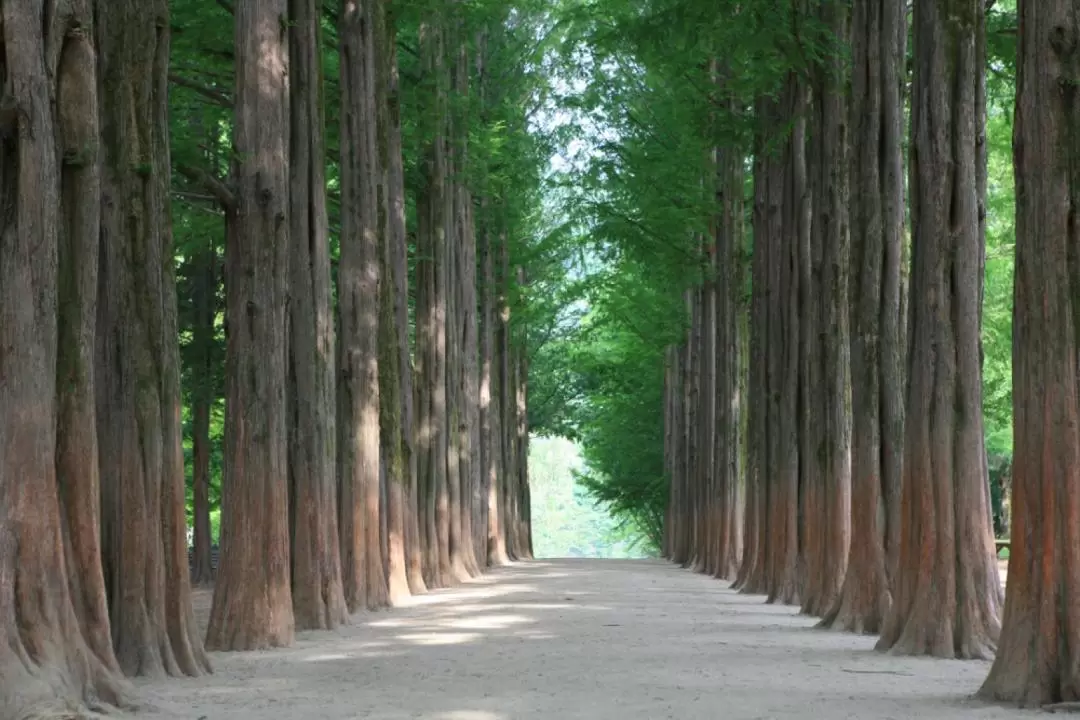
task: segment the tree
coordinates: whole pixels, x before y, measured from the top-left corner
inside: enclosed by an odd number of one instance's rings
[[[192,584],[209,585],[213,582],[214,569],[212,563],[212,539],[210,515],[211,459],[211,417],[212,407],[217,396],[215,354],[215,320],[217,313],[217,291],[218,285],[217,252],[212,235],[204,247],[196,254],[192,264],[195,276],[192,345],[197,358],[192,364],[195,368],[192,392],[193,478],[193,543]]]
[[[377,201],[378,172],[374,5],[353,0],[342,0],[339,35],[342,102],[341,124],[341,256],[338,278],[339,328],[339,459],[338,463],[341,543],[345,596],[349,611],[383,608],[389,601],[381,548],[380,494],[379,297],[381,279]]]
[[[187,553],[184,466],[181,448],[178,324],[169,199],[170,164],[167,125],[168,35],[156,30],[168,26],[168,8],[164,2],[107,2],[97,4],[95,15],[101,77],[102,191],[96,341],[96,372],[98,444],[102,482],[102,547],[105,582],[109,589],[112,635],[120,668],[129,675],[198,675],[211,669],[194,624]]]
[[[0,97],[0,166],[5,179],[0,194],[0,303],[5,315],[0,330],[0,480],[0,617],[5,618],[0,654],[0,716],[17,717],[84,713],[89,709],[131,704],[131,689],[120,674],[112,646],[100,558],[97,441],[94,417],[93,352],[101,201],[99,164],[98,85],[92,6],[84,1],[50,8],[38,0],[13,0],[0,6],[0,70],[5,91]]]
[[[425,90],[432,102],[423,159],[423,180],[417,196],[418,233],[417,296],[418,415],[418,439],[422,529],[425,545],[424,578],[428,587],[444,587],[452,581],[450,559],[450,518],[447,456],[448,450],[446,364],[447,334],[447,239],[449,223],[447,197],[446,106],[442,28],[442,9],[420,29]]]
[[[289,0],[290,97],[289,163],[289,343],[288,374],[289,464],[293,609],[298,629],[331,629],[348,620],[342,578],[337,513],[336,470],[336,422],[335,345],[326,196],[321,26],[323,10],[321,0]]]
[[[851,186],[860,190],[851,212],[852,294],[851,382],[852,386],[851,537],[849,564],[841,594],[826,614],[822,624],[838,629],[861,633],[879,633],[891,603],[889,571],[897,550],[903,409],[902,346],[900,342],[902,250],[904,231],[904,177],[901,151],[903,119],[902,95],[906,32],[905,10],[900,4],[877,0],[856,0],[852,10],[853,77],[850,110],[852,137]]]
[[[912,89],[911,158],[912,248],[910,342],[898,562],[893,599],[877,648],[891,652],[965,658],[989,658],[997,647],[1001,595],[991,524],[982,416],[979,325],[983,239],[979,211],[979,142],[983,120],[980,89],[984,4],[979,0],[966,0],[944,4],[936,0],[921,0],[915,4],[913,26],[915,64]]]
[[[235,4],[235,83],[236,223],[230,230],[226,251],[227,299],[226,438],[220,566],[205,644],[211,650],[245,650],[290,645],[294,636],[289,547],[286,387],[287,340],[285,303],[288,278],[289,185],[288,142],[288,54],[281,22],[287,11],[285,0],[238,0]]]
[[[1075,248],[1079,240],[1076,216],[1080,192],[1080,100],[1074,83],[1080,66],[1080,19],[1072,2],[1017,2],[1019,26],[1013,159],[1016,176],[1016,261],[1013,360],[1014,451],[1011,543],[1003,624],[997,655],[979,696],[1031,708],[1080,698],[1076,610],[1079,519],[1070,503],[1080,488],[1080,446],[1075,431],[1078,410]]]
[[[804,374],[802,388],[800,457],[802,465],[805,581],[802,612],[822,617],[839,598],[847,567],[850,536],[851,467],[850,463],[851,423],[848,290],[849,242],[848,127],[846,66],[839,49],[849,41],[849,15],[843,4],[826,0],[816,6],[816,19],[821,23],[826,56],[812,68],[811,83],[812,99],[808,167],[813,207],[809,245],[802,260],[804,274],[803,329]]]
[[[406,412],[406,390],[411,394],[411,383],[406,381],[411,369],[408,341],[407,298],[407,270],[397,267],[398,257],[403,263],[406,250],[403,173],[401,152],[400,121],[397,108],[398,76],[395,21],[390,0],[383,0],[376,5],[375,27],[378,61],[376,81],[379,161],[383,176],[379,199],[380,261],[381,276],[379,330],[380,416],[383,465],[387,489],[387,519],[388,549],[387,566],[388,600],[391,605],[397,605],[412,592],[409,585],[416,584],[415,592],[422,592],[422,577],[410,584],[406,555],[408,527],[415,522],[415,503],[410,501],[410,490],[415,462],[410,468],[411,446],[411,408]]]

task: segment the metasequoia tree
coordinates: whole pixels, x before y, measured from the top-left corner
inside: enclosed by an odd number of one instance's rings
[[[716,372],[714,460],[714,487],[711,494],[715,503],[713,544],[714,564],[712,574],[718,578],[735,580],[739,566],[742,538],[738,512],[740,503],[741,449],[743,435],[744,349],[742,298],[745,272],[742,259],[744,240],[744,155],[738,146],[715,149],[717,200],[715,219],[713,262],[715,278]],[[725,111],[734,110],[734,101],[727,99]]]
[[[101,212],[96,341],[96,374],[98,445],[102,483],[102,547],[105,583],[109,591],[112,636],[121,670],[130,675],[197,675],[210,669],[192,613],[186,537],[184,464],[181,446],[180,375],[177,310],[169,200],[170,165],[167,118],[168,32],[168,10],[165,2],[118,1],[98,2],[94,15],[102,93],[100,103],[102,149]],[[92,165],[96,158],[89,153],[78,161]]]
[[[378,200],[380,265],[382,281],[380,287],[379,344],[380,414],[382,462],[386,485],[387,567],[388,600],[392,606],[398,604],[414,591],[423,592],[422,577],[415,588],[411,590],[406,557],[407,525],[415,522],[415,505],[410,503],[411,459],[411,412],[406,412],[406,390],[411,393],[407,315],[401,320],[399,313],[407,313],[407,273],[396,266],[399,260],[404,264],[406,250],[404,192],[398,101],[399,86],[396,47],[396,32],[391,0],[381,0],[375,5],[376,82],[378,157],[382,181]]]
[[[800,460],[802,465],[805,581],[802,612],[812,615],[823,616],[838,599],[845,577],[850,539],[850,441],[851,435],[848,300],[848,152],[845,62],[837,46],[848,41],[848,10],[840,3],[824,0],[815,9],[826,34],[824,42],[831,51],[813,69],[808,170],[813,204],[809,244],[802,259],[803,281],[803,363]]]
[[[192,343],[197,359],[193,364],[195,379],[191,394],[193,476],[192,480],[193,492],[192,511],[193,519],[192,564],[191,583],[198,585],[209,585],[213,579],[210,498],[211,474],[210,470],[211,444],[210,438],[211,412],[216,393],[215,380],[216,371],[214,350],[215,320],[218,308],[217,298],[218,274],[217,252],[213,239],[209,237],[205,246],[196,253],[192,263],[196,274],[193,293],[194,315],[192,326]]]
[[[476,270],[476,234],[473,216],[473,196],[466,181],[469,161],[468,148],[468,130],[472,117],[468,112],[469,73],[470,66],[466,44],[459,40],[452,71],[452,91],[457,100],[452,118],[451,164],[453,168],[450,200],[452,204],[454,241],[450,269],[454,279],[449,288],[454,298],[453,346],[455,350],[455,363],[449,380],[455,386],[455,420],[451,425],[456,447],[458,472],[457,543],[452,542],[452,564],[461,563],[455,573],[470,576],[478,575],[480,571],[476,550],[474,526],[481,521],[477,511],[481,506],[479,475],[478,340]]]
[[[290,97],[289,152],[289,345],[287,389],[289,443],[288,448],[292,550],[292,591],[295,620],[298,629],[331,629],[348,620],[342,580],[337,514],[335,345],[326,196],[321,36],[322,0],[289,0]]]
[[[999,646],[990,674],[978,694],[984,698],[1030,707],[1080,700],[1080,619],[1076,599],[1080,593],[1080,519],[1074,502],[1080,491],[1080,441],[1076,429],[1080,399],[1077,370],[1078,317],[1076,252],[1080,238],[1080,95],[1075,84],[1080,74],[1080,17],[1074,3],[1064,0],[1041,2],[1020,0],[1016,108],[1012,150],[1016,180],[1016,260],[1013,351],[1014,450],[1011,543],[1004,616]]]
[[[227,276],[226,429],[220,564],[205,645],[214,650],[246,650],[291,644],[294,635],[289,548],[286,386],[287,349],[285,303],[289,266],[288,53],[281,18],[287,16],[286,0],[238,0],[235,4],[235,93],[236,221],[230,229],[226,252]]]
[[[338,278],[339,328],[339,377],[338,394],[339,450],[338,470],[343,581],[348,610],[383,608],[389,601],[381,545],[380,488],[379,300],[380,280],[379,234],[377,195],[378,177],[375,33],[375,6],[371,3],[342,0],[339,33],[341,103],[341,255]]]
[[[770,177],[768,188],[768,213],[778,216],[779,232],[769,241],[775,243],[776,255],[769,268],[769,353],[768,362],[770,381],[768,443],[769,457],[768,500],[764,508],[769,517],[769,531],[764,541],[766,589],[769,602],[799,604],[801,589],[799,504],[800,484],[800,421],[798,412],[801,373],[800,306],[806,299],[801,289],[805,280],[800,265],[809,242],[810,202],[806,161],[806,108],[808,94],[804,79],[792,71],[785,80],[779,103],[780,117],[792,125],[783,141],[778,161],[783,163],[777,178]]]
[[[889,0],[855,0],[852,9],[852,86],[849,112],[853,134],[851,146],[850,184],[859,191],[851,206],[851,369],[852,402],[851,477],[851,533],[849,563],[841,594],[823,618],[824,626],[860,633],[879,633],[891,603],[889,570],[896,555],[899,533],[899,502],[903,408],[903,346],[901,342],[901,273],[904,224],[904,183],[902,151],[904,59],[907,30],[905,7]]]
[[[752,287],[750,321],[748,397],[747,460],[746,473],[747,495],[744,520],[745,539],[740,569],[734,586],[744,593],[763,593],[766,588],[766,557],[769,544],[769,485],[771,476],[770,433],[770,418],[773,414],[770,387],[776,371],[772,364],[772,348],[769,282],[771,268],[780,263],[777,257],[778,213],[770,212],[770,185],[778,182],[782,161],[770,153],[761,128],[755,134],[755,148],[753,168],[753,250],[751,264]],[[761,124],[776,111],[776,103],[759,99],[755,105],[756,117]]]
[[[492,238],[493,230],[486,226],[480,236],[480,251],[483,280],[481,284],[480,413],[482,443],[481,464],[485,477],[484,483],[487,489],[487,512],[488,522],[487,545],[487,564],[493,566],[505,565],[509,560],[504,532],[504,496],[502,480],[504,475],[502,419],[499,411],[501,391],[500,374],[498,370],[498,349],[496,344],[498,319],[495,265],[496,245]]]
[[[40,0],[12,0],[0,6],[0,69],[4,90],[0,98],[0,165],[4,179],[0,192],[0,288],[0,348],[0,508],[0,617],[5,618],[0,654],[0,716],[23,718],[80,714],[130,702],[130,688],[121,676],[112,647],[99,547],[98,450],[94,416],[93,349],[101,204],[99,162],[98,83],[92,6],[87,1],[50,5]]]
[[[886,619],[877,648],[898,653],[964,658],[990,658],[998,643],[1001,595],[990,516],[982,415],[979,324],[980,274],[983,243],[979,213],[979,151],[984,109],[980,106],[984,4],[981,0],[916,0],[913,19],[914,30],[910,173],[912,233],[910,348],[901,498],[899,552],[892,607]]]

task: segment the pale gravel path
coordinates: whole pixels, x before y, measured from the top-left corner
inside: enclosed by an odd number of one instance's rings
[[[813,620],[798,616],[793,608],[766,606],[762,597],[735,594],[723,583],[656,561],[562,560],[533,562],[498,571],[466,587],[420,597],[411,608],[354,616],[353,625],[338,632],[303,633],[293,649],[213,656],[216,674],[198,679],[139,682],[142,695],[157,706],[138,717],[195,720],[343,720],[347,719],[504,720],[721,720],[926,718],[941,720],[1019,718],[1034,715],[982,705],[969,699],[987,673],[988,663],[896,658],[873,653],[874,638],[813,630]]]

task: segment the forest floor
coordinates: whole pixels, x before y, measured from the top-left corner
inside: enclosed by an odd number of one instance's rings
[[[970,698],[987,674],[989,663],[891,657],[873,652],[874,638],[813,629],[814,619],[799,616],[795,608],[765,605],[762,597],[738,595],[720,582],[656,561],[604,560],[561,560],[524,563],[492,573],[469,585],[412,599],[409,607],[354,616],[352,625],[337,632],[302,632],[291,649],[214,655],[215,675],[194,679],[138,682],[149,705],[138,717],[175,720],[329,720],[365,718],[377,720],[633,720],[718,720],[929,718],[948,720],[1023,717],[1032,715],[978,703]],[[196,613],[204,623],[210,594],[199,590]]]

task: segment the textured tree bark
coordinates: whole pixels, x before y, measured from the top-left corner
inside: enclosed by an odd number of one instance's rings
[[[899,529],[898,512],[903,430],[903,345],[900,338],[902,248],[904,233],[904,179],[901,149],[903,120],[902,87],[906,37],[906,12],[901,5],[884,0],[856,0],[852,12],[853,71],[850,116],[855,135],[852,145],[851,186],[858,189],[858,200],[852,204],[851,225],[852,308],[851,369],[853,419],[851,533],[849,564],[840,596],[823,618],[822,626],[858,633],[879,633],[891,603],[888,558],[895,552]]]
[[[287,417],[285,391],[287,346],[285,303],[288,277],[288,52],[279,19],[286,15],[286,0],[238,0],[235,6],[236,81],[235,144],[237,163],[237,218],[227,244],[226,430],[220,565],[205,644],[211,650],[245,650],[290,645],[294,634],[291,590],[288,516]]]
[[[1080,700],[1080,608],[1075,601],[1080,592],[1080,516],[1075,499],[1080,493],[1080,440],[1076,433],[1080,403],[1077,368],[1078,321],[1078,249],[1080,245],[1080,103],[1080,17],[1073,2],[1020,0],[1017,4],[1019,23],[1016,108],[1012,155],[1016,176],[1016,274],[1013,358],[1014,454],[1011,541],[1004,618],[997,656],[979,695],[986,699],[1028,707]]]
[[[717,219],[715,257],[715,270],[717,278],[716,303],[716,381],[715,486],[716,517],[715,544],[715,566],[712,573],[717,578],[737,580],[740,558],[738,513],[740,472],[739,458],[742,435],[742,410],[740,394],[743,364],[739,339],[739,311],[744,282],[741,255],[743,248],[743,232],[744,154],[737,148],[717,149]]]
[[[346,603],[352,613],[362,608],[375,609],[388,605],[388,591],[381,549],[380,484],[379,306],[380,292],[379,232],[377,203],[378,169],[375,94],[374,6],[351,0],[342,0],[339,34],[342,101],[341,153],[342,221],[338,287],[340,324],[339,339],[339,491],[343,575]]]
[[[290,97],[290,246],[288,407],[289,411],[289,470],[292,504],[292,589],[295,620],[298,629],[332,629],[348,620],[342,577],[337,511],[335,346],[325,174],[325,124],[322,105],[323,83],[321,60],[322,0],[289,0]]]
[[[211,481],[210,470],[210,419],[216,391],[214,378],[216,371],[213,349],[214,339],[214,322],[217,311],[217,255],[211,238],[195,260],[198,275],[195,290],[195,314],[192,343],[196,347],[198,374],[192,393],[193,477],[193,551],[192,584],[208,586],[213,582],[214,570],[212,564],[212,542],[209,493]]]
[[[800,381],[800,259],[809,242],[810,208],[806,164],[806,88],[802,80],[792,74],[786,80],[778,110],[783,123],[791,123],[790,135],[783,142],[782,156],[775,161],[777,177],[769,177],[768,193],[770,242],[775,243],[777,262],[770,263],[770,299],[768,372],[769,376],[769,479],[766,507],[769,514],[767,537],[760,542],[765,550],[766,592],[770,603],[799,604],[802,578],[799,513],[800,493],[800,431],[798,409]]]
[[[425,542],[424,577],[427,587],[444,587],[452,581],[449,552],[450,519],[447,468],[446,342],[447,312],[447,164],[445,122],[446,118],[441,31],[437,19],[421,27],[422,54],[426,81],[433,96],[431,139],[424,151],[423,167],[424,181],[417,204],[418,225],[417,292],[417,351],[420,381],[417,390],[419,404],[418,431]]]
[[[516,429],[514,405],[516,401],[516,388],[514,382],[509,298],[510,280],[509,242],[508,234],[504,228],[500,234],[498,249],[497,299],[498,321],[496,333],[499,383],[499,400],[498,407],[502,454],[500,484],[500,520],[507,556],[512,561],[518,559],[515,538],[516,496]]]
[[[0,635],[0,715],[4,717],[82,716],[89,711],[131,705],[131,689],[119,672],[111,642],[99,546],[97,440],[94,419],[93,348],[100,213],[98,101],[92,6],[88,1],[52,4],[37,0],[11,0],[0,5],[0,73],[4,89],[0,102],[14,110],[12,132],[0,136],[0,208],[0,305],[5,311],[0,333],[0,445],[0,613],[6,620]]]
[[[399,357],[398,361],[402,412],[401,416],[404,483],[403,512],[406,571],[409,591],[414,595],[426,592],[422,570],[422,550],[418,510],[417,461],[413,366],[410,348],[408,255],[400,109],[400,81],[397,53],[397,25],[394,0],[383,0],[385,16],[385,37],[386,87],[385,130],[387,153],[386,175],[390,249],[390,265],[394,294],[394,315]]]
[[[849,255],[847,98],[846,61],[836,52],[814,69],[812,127],[810,132],[813,211],[811,230],[811,271],[808,304],[818,304],[816,333],[806,327],[803,334],[814,349],[807,358],[819,368],[804,379],[804,385],[820,388],[818,400],[803,408],[804,417],[809,421],[803,435],[814,439],[803,451],[810,455],[803,462],[817,469],[804,478],[808,495],[815,498],[816,510],[807,520],[807,538],[816,555],[808,557],[807,580],[802,609],[805,614],[824,616],[839,598],[846,572],[850,544],[851,450],[848,278]],[[848,10],[836,2],[821,2],[816,11],[830,43],[847,44],[850,36]]]
[[[455,381],[459,395],[458,412],[458,459],[461,496],[460,507],[460,554],[465,574],[476,577],[480,572],[475,532],[480,520],[477,511],[482,502],[479,459],[480,433],[478,399],[479,385],[477,362],[479,350],[477,313],[476,260],[476,233],[473,215],[473,197],[465,180],[468,170],[468,127],[472,117],[467,111],[467,104],[465,109],[454,115],[455,159],[455,179],[453,196],[456,242],[454,272],[457,279],[450,287],[455,296],[457,311],[454,331],[458,353]],[[465,42],[459,42],[453,74],[453,93],[460,98],[468,97],[470,66]]]
[[[517,486],[516,525],[516,544],[519,560],[532,560],[528,476],[528,426],[527,403],[527,327],[523,322],[520,331],[520,337],[514,347],[515,379],[515,408],[514,417],[516,430]],[[519,266],[517,274],[519,287],[524,287],[527,282],[523,267]]]
[[[383,280],[380,293],[380,401],[381,447],[387,486],[387,565],[388,599],[391,605],[398,605],[411,594],[406,549],[407,523],[415,522],[415,509],[409,504],[410,466],[404,388],[408,386],[403,375],[412,371],[409,364],[407,314],[403,328],[399,326],[398,305],[405,289],[399,286],[407,282],[406,272],[399,274],[395,264],[398,257],[405,258],[406,250],[403,179],[398,101],[399,86],[396,49],[396,29],[391,0],[381,0],[375,5],[377,70],[376,93],[378,116],[378,152],[383,181],[379,200],[380,260]]]
[[[503,530],[504,499],[502,489],[503,468],[502,429],[500,414],[499,348],[497,341],[497,291],[495,275],[495,249],[490,228],[485,227],[480,238],[480,250],[483,275],[481,298],[482,330],[481,341],[480,416],[484,450],[481,461],[486,478],[488,515],[487,550],[487,565],[502,566],[509,562]]]
[[[759,132],[755,140],[755,158],[753,168],[754,203],[753,210],[753,247],[751,263],[752,289],[751,293],[749,353],[751,357],[748,382],[747,493],[744,522],[745,540],[740,568],[735,585],[742,592],[752,594],[762,593],[765,589],[765,569],[769,516],[767,510],[769,473],[770,357],[771,330],[770,269],[774,264],[773,229],[774,216],[769,205],[769,185],[776,171],[777,161],[767,155],[763,136]],[[765,115],[776,111],[773,103],[760,99],[756,104],[756,113],[764,125]]]
[[[98,443],[102,484],[102,525],[104,577],[109,593],[112,636],[119,665],[127,675],[198,675],[210,669],[192,612],[186,536],[185,485],[181,443],[178,327],[169,201],[170,169],[167,94],[169,45],[167,5],[163,2],[106,2],[95,6],[95,27],[99,50],[101,135],[103,139],[101,188],[102,192],[98,282],[96,374]]]
[[[465,405],[468,401],[463,392],[464,372],[464,310],[462,306],[462,289],[464,282],[462,267],[465,239],[464,177],[467,134],[464,102],[446,103],[446,159],[447,175],[444,218],[446,243],[445,255],[446,301],[446,371],[444,381],[446,385],[447,451],[445,458],[447,476],[448,524],[448,554],[450,577],[455,583],[465,581],[471,576],[466,559],[468,555],[464,516],[468,505],[466,498],[469,489]],[[443,54],[442,63],[448,66],[444,81],[448,83],[448,91],[463,101],[467,90],[462,74],[466,61],[461,47],[455,47],[456,23],[451,23],[440,49]]]
[[[912,149],[910,179],[913,226],[912,305],[898,570],[894,585],[894,601],[877,647],[895,653],[964,658],[989,658],[997,647],[1001,594],[989,510],[989,495],[983,443],[979,349],[979,271],[984,240],[978,215],[978,145],[983,109],[977,105],[985,4],[979,0],[921,0],[915,4],[913,33],[915,66],[912,94]]]

